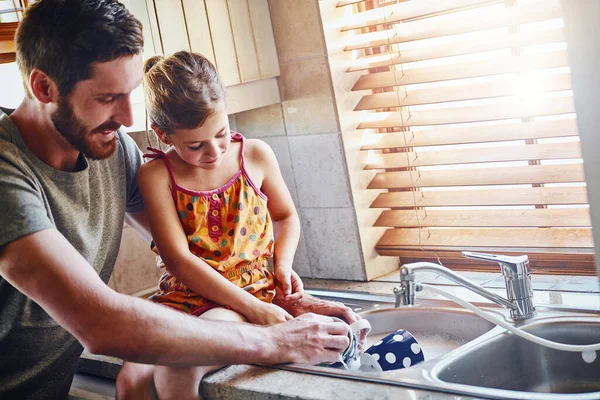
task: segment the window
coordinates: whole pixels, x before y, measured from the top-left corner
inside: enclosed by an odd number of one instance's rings
[[[18,25],[18,21],[21,19],[22,13],[28,2],[27,0],[0,0],[0,64],[14,62],[15,60],[14,36]]]
[[[591,226],[560,6],[559,0],[446,0],[424,1],[375,0],[362,1],[344,0],[336,4],[345,13],[341,39],[345,51],[352,54],[352,64],[347,72],[360,74],[352,90],[363,94],[354,110],[359,116],[358,130],[362,132],[361,152],[368,152],[364,168],[374,173],[366,189],[380,192],[369,207],[382,211],[373,225],[385,229],[375,248],[380,255],[400,257],[402,263],[420,260],[438,261],[457,269],[485,270],[496,266],[462,258],[460,251],[467,250],[508,254],[529,254],[532,272],[580,274],[595,274]]]

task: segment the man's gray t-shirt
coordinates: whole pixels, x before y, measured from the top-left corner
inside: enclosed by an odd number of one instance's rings
[[[141,154],[133,140],[125,132],[119,131],[117,148],[112,156],[104,160],[88,160],[81,156],[80,160],[85,167],[79,172],[66,172],[53,169],[35,156],[26,146],[12,120],[0,109],[0,248],[16,239],[35,232],[48,229],[57,229],[90,264],[105,283],[109,280],[119,249],[125,212],[136,212],[143,209],[143,202],[137,184],[137,171],[142,162]],[[61,327],[39,306],[12,286],[0,274],[0,398],[39,399],[66,398],[82,347],[76,339]],[[90,268],[82,264],[80,268]]]

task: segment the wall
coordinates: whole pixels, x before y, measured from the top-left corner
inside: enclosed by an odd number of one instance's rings
[[[597,274],[600,279],[600,263],[598,259],[600,240],[600,171],[597,152],[600,145],[598,130],[600,123],[598,116],[598,110],[600,106],[598,70],[600,66],[600,50],[598,46],[598,35],[600,31],[600,3],[581,0],[562,0],[561,5],[565,26],[565,31],[568,47],[569,63],[571,71],[574,98],[577,115],[578,128],[581,144],[593,230],[596,254],[596,262]]]
[[[319,0],[320,17],[323,22],[323,33],[327,48],[326,52],[328,65],[330,71],[337,115],[338,117],[354,207],[367,280],[371,280],[398,269],[398,257],[380,256],[375,248],[377,243],[387,228],[373,226],[381,213],[380,209],[370,207],[373,202],[382,190],[366,189],[377,172],[376,170],[364,170],[368,160],[369,152],[361,151],[361,147],[365,142],[366,129],[356,129],[361,121],[362,113],[354,110],[365,91],[351,91],[354,85],[364,71],[347,72],[353,63],[356,52],[345,51],[344,47],[348,40],[348,32],[342,32],[342,27],[347,25],[348,19],[353,14],[347,15],[351,10],[347,7],[337,7],[339,0]]]
[[[365,280],[366,276],[349,182],[341,134],[337,116],[317,0],[270,0],[269,3],[281,73],[279,80],[281,103],[237,114],[232,119],[236,129],[248,137],[260,138],[269,144],[277,155],[284,178],[292,194],[302,222],[302,238],[297,252],[294,268],[303,277],[331,279]]]

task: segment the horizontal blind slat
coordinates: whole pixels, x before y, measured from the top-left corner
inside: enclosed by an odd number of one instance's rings
[[[484,247],[541,247],[580,248],[593,248],[593,241],[591,228],[502,228],[498,229],[490,228],[451,228],[447,229],[433,228],[395,228],[388,229],[377,243],[377,247],[382,246],[400,247],[405,246],[451,247],[470,247],[477,246]]]
[[[340,0],[336,5],[336,7],[343,7],[349,5],[356,4],[364,1],[366,0]]]
[[[18,27],[18,22],[4,22],[0,23],[0,40],[6,40],[10,41],[14,40],[14,36],[16,31]]]
[[[411,166],[415,167],[460,164],[493,162],[516,161],[562,159],[570,159],[581,158],[581,147],[579,142],[569,142],[565,143],[529,144],[470,149],[451,149],[442,151],[412,152],[373,155],[373,161],[366,163],[364,170],[377,169],[403,168]]]
[[[380,227],[591,227],[590,210],[586,208],[577,209],[569,208],[563,209],[529,209],[517,210],[513,209],[479,210],[397,210],[383,211],[373,226]]]
[[[568,269],[568,266],[571,262],[576,263],[592,264],[590,269],[595,272],[594,257],[594,253],[593,249],[587,249],[583,248],[571,249],[567,252],[562,249],[534,248],[502,248],[502,254],[512,256],[528,255],[530,262],[546,263],[551,262],[554,266],[557,261],[561,262],[559,268],[563,268]],[[490,251],[490,248],[469,246],[468,248],[458,248],[454,250],[448,248],[433,250],[423,247],[404,246],[403,248],[396,248],[392,246],[386,246],[380,245],[376,247],[379,254],[385,256],[392,256],[404,258],[417,258],[422,259],[429,258],[436,263],[438,258],[443,259],[454,259],[466,263],[472,263],[475,261],[465,259],[461,252],[465,250],[484,252]]]
[[[538,184],[551,183],[570,183],[585,182],[582,164],[569,164],[567,165],[529,165],[521,167],[475,168],[468,169],[402,172],[386,172],[376,174],[369,184],[367,189],[390,189],[420,187],[440,187],[463,186],[496,185]]]
[[[502,2],[504,0],[436,0],[434,1],[410,1],[386,5],[373,9],[354,14],[353,23],[345,26],[341,30],[346,31],[384,24],[401,22],[454,11],[471,7]]]
[[[364,121],[358,125],[358,129],[372,129],[450,124],[461,123],[491,121],[507,119],[525,118],[575,113],[572,96],[558,98],[542,99],[534,101],[516,101],[500,104],[465,107],[458,107],[441,109],[412,111],[404,110],[391,113],[372,113],[378,120]]]
[[[561,50],[538,54],[504,57],[480,61],[472,61],[436,67],[427,67],[415,69],[409,69],[402,71],[373,73],[361,75],[352,89],[354,91],[397,86],[437,82],[449,80],[481,77],[502,74],[515,73],[532,70],[562,67],[568,66],[567,51]]]
[[[463,15],[457,15],[453,18],[441,21],[437,19],[425,19],[397,24],[388,30],[357,35],[352,37],[352,44],[346,46],[344,50],[349,51],[384,46],[406,42],[474,32],[507,27],[553,19],[560,17],[560,7],[557,0],[551,0],[537,3],[501,8],[493,7],[478,9],[476,13],[467,13]]]
[[[565,120],[541,121],[512,123],[496,125],[488,125],[463,128],[447,127],[438,127],[434,129],[407,132],[405,136],[402,132],[372,134],[369,138],[369,143],[363,145],[360,150],[367,150],[397,148],[427,146],[462,144],[480,143],[517,140],[574,136],[578,135],[576,119],[563,119]]]
[[[380,193],[371,205],[371,208],[381,208],[404,207],[410,208],[419,207],[464,206],[510,206],[533,205],[582,205],[587,204],[588,200],[586,187],[540,187],[518,188],[487,188],[483,190],[471,189],[455,190],[408,192],[392,192]]]
[[[523,84],[537,92],[543,92],[562,91],[571,89],[571,80],[570,73],[557,73],[555,74],[527,78],[528,80],[515,78],[479,83],[466,83],[429,89],[409,90],[405,93],[396,91],[367,95],[363,96],[355,108],[354,111],[370,110],[418,105],[432,104],[446,102],[482,99],[498,97],[518,96],[524,93]]]
[[[0,54],[9,54],[7,53],[13,54],[16,52],[15,47],[14,40],[0,40]]]
[[[554,28],[541,31],[527,32],[521,32],[512,34],[508,34],[501,37],[484,38],[482,39],[449,43],[405,50],[401,52],[387,53],[383,53],[371,56],[358,58],[348,70],[350,72],[382,67],[398,64],[471,54],[494,50],[561,42],[565,41],[563,28]],[[370,61],[379,59],[387,57],[389,58],[382,61]]]

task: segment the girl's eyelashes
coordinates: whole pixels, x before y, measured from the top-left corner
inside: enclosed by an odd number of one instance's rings
[[[201,143],[198,145],[193,147],[189,147],[189,149],[194,151],[198,150],[202,148],[204,144],[202,143]]]
[[[193,151],[196,151],[202,148],[204,144],[203,141],[196,146],[189,146],[188,148]],[[217,138],[221,138],[225,137],[228,133],[229,132],[225,131],[221,133],[220,133],[215,137]]]

